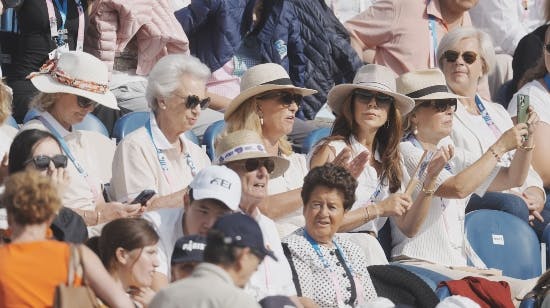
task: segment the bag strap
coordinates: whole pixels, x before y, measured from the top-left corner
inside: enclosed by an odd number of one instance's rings
[[[294,284],[296,289],[297,295],[298,297],[302,296],[302,293],[298,275],[294,264],[290,250],[287,243],[282,243],[282,246],[284,254],[287,259],[291,269]]]

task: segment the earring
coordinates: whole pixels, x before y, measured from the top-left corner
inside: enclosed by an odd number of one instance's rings
[[[389,128],[390,122],[390,120],[388,119],[385,124],[385,127],[388,128]]]
[[[418,130],[416,125],[415,124],[413,131],[413,135],[417,135],[418,134]]]
[[[264,125],[264,121],[263,116],[260,116],[260,123],[262,127]]]

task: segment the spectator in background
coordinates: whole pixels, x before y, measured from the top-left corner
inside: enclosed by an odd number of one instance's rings
[[[62,205],[56,186],[50,179],[32,171],[24,171],[10,176],[6,182],[6,190],[2,198],[2,203],[7,209],[9,225],[11,230],[11,243],[0,247],[0,287],[2,291],[0,295],[0,307],[53,307],[56,285],[68,283],[69,263],[73,251],[78,251],[83,266],[83,271],[80,275],[85,276],[89,286],[100,299],[111,307],[134,307],[122,288],[114,282],[105,269],[96,255],[86,247],[81,245],[72,246],[66,243],[47,240],[46,236],[48,227],[55,214]],[[82,277],[75,277],[77,286],[81,283]]]
[[[97,241],[96,252],[107,270],[118,285],[122,287],[128,294],[135,304],[146,308],[156,292],[151,288],[153,280],[153,275],[159,264],[157,252],[157,244],[160,238],[150,223],[142,218],[123,218],[114,220],[108,223],[102,228],[101,235]]]
[[[205,236],[216,220],[223,215],[237,210],[241,199],[241,189],[240,180],[237,174],[228,168],[221,166],[208,166],[200,171],[189,185],[189,189],[182,198],[183,207],[150,211],[144,214],[143,218],[151,222],[161,239],[158,246],[160,264],[156,271],[153,289],[158,290],[168,284],[170,280],[170,260],[177,240],[183,236],[196,235]]]
[[[210,160],[204,151],[197,145],[187,139],[183,133],[191,129],[201,115],[201,110],[207,107],[210,98],[205,96],[205,83],[210,74],[210,70],[195,57],[181,54],[164,56],[151,71],[148,78],[147,99],[152,110],[145,126],[138,129],[125,137],[118,145],[112,164],[113,174],[111,182],[116,200],[124,201],[131,200],[145,189],[155,190],[158,194],[148,203],[147,210],[166,208],[181,207],[184,195],[190,182],[201,169],[210,165]]]
[[[241,290],[247,283],[252,275],[261,264],[266,256],[276,260],[272,251],[267,248],[262,236],[262,232],[257,222],[246,214],[236,213],[221,217],[208,233],[207,242],[204,253],[204,262],[198,265],[190,277],[176,282],[159,292],[152,301],[150,307],[168,308],[185,307],[193,308],[206,307],[214,308],[231,307],[261,307],[252,297]]]
[[[17,133],[17,129],[13,127],[8,123],[8,119],[11,115],[12,93],[10,88],[5,85],[1,80],[0,82],[0,183],[2,183],[5,176],[7,176],[8,156],[8,151],[13,139]]]
[[[203,256],[206,243],[206,237],[199,235],[188,235],[190,236],[185,236],[179,239],[174,246],[171,258],[171,272],[172,282],[189,277],[197,265],[203,262]]]
[[[4,3],[16,9],[20,34],[17,51],[13,54],[12,67],[7,76],[7,83],[13,90],[14,97],[13,106],[14,116],[18,123],[22,123],[24,117],[27,112],[29,104],[34,96],[40,91],[26,77],[37,70],[50,58],[48,54],[57,49],[82,51],[84,40],[87,1],[66,0],[65,6],[57,7],[62,2],[35,0],[17,0]],[[53,23],[48,21],[52,19],[56,21]]]
[[[327,4],[333,11],[336,17],[343,23],[354,17],[360,13],[368,9],[376,0],[324,0]]]
[[[295,115],[298,110],[304,96],[314,94],[315,90],[297,87],[292,84],[286,71],[279,65],[271,63],[258,65],[248,70],[243,76],[241,84],[241,94],[235,98],[225,112],[226,126],[226,132],[231,133],[241,130],[251,130],[261,136],[262,151],[268,152],[270,156],[290,161],[289,166],[276,176],[272,175],[269,184],[268,197],[263,199],[258,205],[259,209],[268,217],[277,221],[279,230],[283,237],[303,225],[303,219],[300,214],[302,205],[299,194],[302,185],[302,181],[307,171],[304,155],[295,153],[286,137],[291,131],[296,119]],[[223,155],[225,151],[219,152],[216,145],[217,156]]]
[[[111,178],[111,166],[115,147],[114,142],[107,137],[97,132],[76,130],[72,126],[78,123],[99,104],[112,108],[118,108],[114,96],[108,89],[107,83],[108,75],[107,68],[103,62],[91,55],[83,52],[71,52],[63,52],[59,59],[49,62],[42,67],[40,71],[29,76],[34,86],[42,92],[33,100],[33,106],[40,111],[39,116],[25,124],[21,129],[39,129],[47,131],[53,134],[61,145],[64,153],[70,159],[67,168],[70,181],[62,196],[64,206],[69,207],[81,215],[88,226],[98,226],[89,230],[95,232],[101,224],[116,218],[125,217],[141,213],[140,204],[124,204],[116,202],[107,202],[102,193],[103,184],[108,183]]]
[[[454,93],[461,96],[454,117],[453,129],[451,135],[455,145],[468,151],[476,157],[481,157],[504,132],[514,125],[508,113],[502,106],[483,99],[477,94],[477,85],[484,75],[488,74],[492,69],[494,64],[494,53],[491,40],[487,34],[471,27],[463,27],[452,31],[443,38],[438,50],[439,65],[445,76],[447,84]],[[545,226],[550,220],[550,211],[544,211],[546,198],[541,178],[531,167],[526,180],[521,186],[499,192],[487,192],[481,197],[474,194],[469,200],[466,212],[478,209],[491,209],[505,211],[535,225],[534,229],[540,237]],[[500,161],[499,166],[508,167],[514,157],[513,152],[504,154],[495,152],[496,158]],[[528,143],[517,149],[521,151],[530,151],[534,148]]]

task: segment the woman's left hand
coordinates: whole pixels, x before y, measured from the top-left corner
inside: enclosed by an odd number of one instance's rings
[[[52,181],[58,189],[59,193],[62,194],[69,184],[69,174],[66,168],[55,168],[50,172],[52,173],[48,172],[48,175]]]
[[[147,307],[155,295],[156,293],[151,288],[147,287],[143,287],[141,288],[132,288],[129,292],[133,300],[134,300],[143,306],[144,308]]]
[[[437,150],[428,165],[426,173],[426,179],[424,180],[430,181],[437,177],[441,171],[445,166],[449,160],[453,157],[454,153],[454,148],[451,144],[446,147],[444,146]]]

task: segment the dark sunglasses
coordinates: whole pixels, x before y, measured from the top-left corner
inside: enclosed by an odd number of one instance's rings
[[[277,91],[273,91],[263,95],[256,97],[261,100],[268,99],[276,99],[282,103],[285,107],[289,107],[294,101],[299,109],[302,102],[303,96],[299,94],[291,93],[293,92]]]
[[[443,53],[442,58],[444,58],[447,62],[451,62],[452,63],[456,62],[459,56],[461,56],[464,61],[468,64],[471,64],[475,62],[477,58],[478,54],[472,51],[466,51],[461,54],[459,52],[452,50],[448,50]]]
[[[202,110],[206,109],[209,105],[211,99],[208,97],[201,100],[198,96],[194,95],[188,95],[187,97],[186,104],[186,108],[190,109],[194,109],[197,105],[200,105],[201,110]]]
[[[545,44],[544,47],[545,48],[546,52],[550,53],[550,42],[549,44]]]
[[[251,158],[245,160],[244,166],[247,172],[251,172],[256,170],[262,166],[266,168],[267,172],[270,174],[274,171],[275,167],[275,163],[273,159],[269,158],[263,159],[255,158]]]
[[[389,105],[395,102],[395,98],[389,95],[378,92],[361,89],[355,89],[353,92],[353,99],[357,99],[365,102],[369,102],[374,98],[377,104],[382,105]]]
[[[66,155],[60,154],[50,157],[45,155],[41,155],[35,156],[27,160],[24,164],[26,165],[32,162],[37,170],[44,170],[48,169],[51,161],[53,161],[55,168],[66,168],[68,160]]]
[[[433,108],[439,112],[444,112],[448,110],[450,107],[455,113],[457,109],[457,99],[451,99],[453,98],[449,99],[442,99],[426,101],[422,102],[419,106],[428,108],[429,107]]]
[[[79,96],[77,96],[77,102],[79,107],[84,108],[88,108],[91,106],[93,106],[93,108],[97,107],[98,103],[92,100],[85,97]]]

